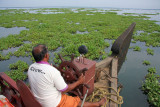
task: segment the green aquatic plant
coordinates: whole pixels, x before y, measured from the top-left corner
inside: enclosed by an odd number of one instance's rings
[[[16,57],[23,56],[32,56],[31,51],[33,46],[37,44],[46,44],[49,51],[53,51],[59,47],[63,47],[60,53],[68,59],[67,55],[75,54],[75,57],[79,56],[78,50],[78,46],[85,44],[89,50],[85,57],[93,60],[98,59],[101,55],[104,59],[106,56],[104,49],[110,45],[112,45],[106,42],[105,43],[105,39],[113,39],[113,43],[125,30],[131,23],[136,22],[135,31],[145,31],[137,36],[135,32],[134,33],[133,41],[137,41],[137,40],[146,42],[148,46],[152,45],[153,46],[160,46],[160,37],[159,39],[160,26],[154,23],[156,21],[144,20],[144,18],[149,18],[145,16],[131,16],[117,15],[116,10],[113,12],[111,12],[99,9],[91,9],[79,8],[75,9],[76,13],[70,8],[45,8],[41,9],[14,9],[0,10],[0,27],[25,27],[28,29],[22,31],[17,35],[10,35],[6,37],[0,38],[0,51],[13,47],[19,47],[19,49],[13,53]],[[0,55],[1,59],[9,59],[10,55],[6,56]],[[59,13],[51,14],[45,14],[47,13],[54,12],[63,12],[63,14]],[[88,32],[86,33],[77,34],[77,31],[84,32]],[[24,41],[31,41],[25,45]],[[55,58],[56,63],[58,60],[58,58]],[[33,57],[31,57],[31,60],[34,61]],[[43,12],[46,12],[44,15]],[[136,50],[140,48],[136,48]],[[91,14],[93,15],[86,15]]]
[[[20,60],[15,63],[9,65],[10,71],[8,71],[4,72],[14,80],[16,81],[17,80],[25,80],[27,78],[27,74],[25,73],[28,69],[29,65],[25,62]]]
[[[147,73],[145,81],[142,83],[142,88],[141,86],[142,92],[143,90],[145,94],[147,94],[148,101],[152,106],[159,107],[160,105],[160,81],[159,83],[160,79],[160,76],[156,74],[156,69],[153,67],[148,69],[148,75]]]
[[[92,11],[96,9],[93,9],[89,10],[85,9],[76,9],[80,12],[78,13],[74,13],[73,11],[72,13],[70,9],[55,9],[57,8],[50,9],[44,8],[46,9],[39,9],[39,11],[47,11],[47,10],[67,12],[64,14],[36,14],[24,12],[22,12],[26,10],[21,10],[17,11],[16,9],[14,10],[7,10],[2,12],[2,13],[6,12],[5,16],[0,16],[0,17],[5,20],[2,21],[1,19],[0,23],[2,26],[6,24],[3,23],[7,23],[12,26],[24,26],[30,29],[29,31],[23,31],[18,35],[14,35],[14,36],[18,41],[14,42],[12,38],[11,40],[13,41],[9,41],[10,46],[4,45],[3,46],[4,42],[0,42],[3,44],[1,48],[1,50],[6,49],[9,47],[13,47],[22,45],[24,40],[31,41],[33,46],[34,44],[41,43],[48,45],[49,50],[53,50],[59,46],[61,45],[65,47],[68,42],[75,45],[74,38],[71,34],[75,34],[77,30],[78,31],[87,31],[90,33],[85,36],[91,35],[92,37],[97,36],[95,35],[102,37],[99,39],[104,40],[104,38],[112,39],[116,39],[129,25],[128,22],[132,23],[134,18],[135,22],[136,22],[137,18],[141,19],[140,18],[142,17],[134,16],[119,16],[112,12],[107,12],[104,14],[98,13],[100,12],[96,12],[95,11],[94,16],[89,16],[85,14],[89,13],[93,14]],[[26,54],[26,49],[23,48],[25,47],[21,47],[18,51],[14,53],[14,55],[19,56],[28,56],[28,54]],[[87,42],[87,37],[83,36],[80,36],[81,41],[78,37],[79,42],[75,43],[77,44],[81,43],[85,41],[86,45],[90,42]],[[138,23],[137,21],[138,25],[138,28],[140,28],[139,26],[143,26]],[[8,19],[9,14],[12,18]],[[105,45],[106,44],[101,44],[97,46],[99,47],[101,45]],[[10,15],[10,12],[14,12],[12,13],[14,14]],[[77,22],[81,24],[76,25]],[[79,35],[74,35],[75,37],[79,36]],[[11,39],[8,37],[4,39]],[[147,23],[146,21],[140,20],[142,21]],[[61,35],[67,35],[62,37]],[[44,39],[48,37],[48,40]],[[14,22],[12,23],[9,24],[9,22]],[[102,46],[101,49],[105,48]],[[101,51],[98,55],[100,56]],[[81,11],[81,10],[85,10],[86,11]],[[60,42],[57,41],[60,39]],[[121,27],[117,26],[121,25]],[[62,51],[66,53],[68,52]],[[31,11],[33,11],[32,8]],[[26,20],[28,21],[23,21]]]
[[[131,41],[132,43],[136,43],[136,41]]]
[[[108,10],[111,11],[123,11],[121,10],[115,9],[113,10]]]
[[[146,52],[147,50],[147,54],[152,55],[154,55],[154,50],[153,50],[149,48],[147,48]]]
[[[146,13],[141,15],[157,15],[157,13],[155,14],[148,14]]]
[[[105,45],[107,47],[111,46],[110,45],[109,42],[106,42]]]
[[[114,44],[115,40],[112,40],[112,44]]]
[[[22,39],[19,39],[18,35],[10,35],[5,38],[4,37],[0,39],[0,50],[8,49],[9,48],[13,47],[17,47],[21,45],[22,44],[23,44],[21,40]]]
[[[13,70],[9,71],[4,72],[15,81],[20,80],[25,80],[27,78],[27,74],[24,73],[18,70]]]
[[[156,68],[154,67],[150,67],[152,68],[148,68],[148,72],[153,74],[156,73]]]
[[[146,60],[144,60],[143,63],[145,65],[150,65],[150,62]]]
[[[26,62],[19,60],[17,62],[9,65],[9,68],[12,70],[20,70],[22,72],[26,72],[27,71],[29,66],[28,65]]]
[[[102,60],[108,57],[107,56],[107,55],[102,55]]]
[[[112,55],[112,51],[111,50],[108,54],[108,56],[111,56]]]
[[[12,54],[15,54],[13,55],[19,57],[20,56],[24,56],[22,57],[27,56],[29,56],[32,50],[32,45],[30,44],[25,44],[22,46]]]
[[[10,54],[4,55],[0,53],[0,61],[4,60],[8,60],[10,58]]]
[[[138,15],[140,14],[134,13],[122,13],[125,15]]]
[[[136,46],[132,48],[134,49],[132,50],[137,51],[141,51],[141,48],[138,46]]]

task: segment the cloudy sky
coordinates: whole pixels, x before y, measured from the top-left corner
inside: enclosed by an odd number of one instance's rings
[[[64,6],[81,7],[105,7],[122,8],[133,8],[150,9],[160,9],[160,0],[0,0],[0,7],[39,7],[60,6]]]

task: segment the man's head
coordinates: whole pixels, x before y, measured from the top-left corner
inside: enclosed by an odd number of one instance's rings
[[[44,60],[46,57],[47,62],[49,58],[48,54],[48,50],[46,46],[41,44],[39,44],[35,46],[32,51],[32,54],[36,62],[38,62]]]

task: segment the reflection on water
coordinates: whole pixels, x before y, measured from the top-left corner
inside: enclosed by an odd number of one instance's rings
[[[105,48],[105,52],[108,53],[111,51],[112,44],[113,40],[111,40],[105,39],[105,42],[107,42],[111,45],[109,47]]]
[[[21,47],[19,46],[20,47],[15,47],[9,48],[6,50],[4,50],[0,51],[1,54],[2,52],[2,55],[6,55],[10,52],[14,53],[16,51]],[[23,43],[28,44],[32,43],[29,41],[23,41]]]
[[[27,41],[23,41],[23,43],[28,44],[32,43],[33,42]]]
[[[37,9],[33,10],[34,9],[30,9],[23,11],[26,13],[30,13],[39,14],[37,13],[46,14],[64,14],[66,12],[55,12],[58,10],[43,10],[39,9],[41,10]]]
[[[119,81],[119,82],[123,84],[124,87],[123,88],[120,94],[124,99],[124,105],[123,103],[122,107],[147,107],[149,106],[147,100],[147,98],[140,89],[141,85],[142,85],[142,81],[143,81],[146,79],[144,78],[147,73],[147,69],[150,67],[155,67],[158,73],[159,76],[160,74],[160,70],[159,63],[160,65],[160,60],[157,59],[160,58],[160,48],[146,47],[144,42],[137,42],[135,43],[131,43],[130,47],[131,46],[137,46],[141,47],[141,52],[133,51],[133,49],[129,49],[128,53],[127,54],[127,59],[124,63],[118,75]],[[154,51],[154,55],[147,55],[146,49],[148,48],[153,49]],[[152,64],[148,66],[143,65],[143,61],[146,60],[147,60]]]
[[[11,34],[14,34],[12,35],[16,34],[20,34],[20,31],[25,30],[30,30],[25,27],[18,27],[8,28],[0,27],[0,38],[3,37],[5,37]]]
[[[136,35],[141,35],[139,34],[144,33],[144,31],[136,31]]]
[[[9,48],[6,50],[1,51],[3,55],[7,55],[7,53],[12,52],[13,53],[19,49],[19,47],[11,47],[13,48]]]
[[[88,34],[90,32],[86,31],[82,32],[80,31],[76,31],[76,34]]]
[[[118,15],[124,15],[124,13],[137,13],[135,15],[139,14],[137,15],[143,15],[151,18],[150,19],[150,20],[154,20],[159,21],[155,23],[158,24],[160,24],[160,13],[159,15],[160,11],[159,9],[152,10],[146,9],[121,9],[121,11],[116,11]],[[149,14],[153,14],[153,15],[149,15]],[[148,15],[147,16],[147,14],[148,14]],[[154,14],[155,14],[156,15],[154,15]]]
[[[0,61],[0,72],[4,72],[9,70],[9,64],[15,63],[19,60],[27,62],[28,65],[29,63],[29,66],[32,62],[30,59],[30,57],[19,57],[11,56],[9,60]]]

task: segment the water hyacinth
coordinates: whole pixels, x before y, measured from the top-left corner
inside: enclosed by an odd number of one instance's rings
[[[5,73],[9,76],[14,80],[15,80],[15,81],[19,79],[20,80],[25,80],[27,78],[27,74],[23,72],[26,72],[27,71],[29,66],[26,62],[20,60],[15,63],[9,65],[10,71],[6,71]]]
[[[104,59],[113,53],[110,51],[105,52],[104,48],[108,47],[114,43],[115,39],[123,33],[123,32],[131,23],[136,22],[136,26],[133,35],[132,43],[136,43],[138,41],[145,42],[146,46],[160,47],[160,26],[155,23],[157,21],[151,21],[146,15],[148,14],[139,15],[131,13],[123,13],[126,15],[117,15],[116,10],[108,10],[90,9],[88,10],[84,8],[73,9],[67,8],[45,8],[43,9],[14,9],[0,10],[0,26],[7,28],[20,27],[24,27],[28,30],[24,30],[17,34],[13,35],[13,34],[0,38],[0,51],[14,47],[19,47],[17,51],[9,53],[6,55],[0,54],[0,60],[7,60],[13,55],[18,57],[23,56],[23,57],[28,56],[32,56],[31,51],[33,46],[37,44],[45,44],[48,46],[48,50],[54,52],[57,48],[62,47],[62,49],[56,53],[54,53],[55,57],[50,59],[54,60],[54,63],[59,64],[60,62],[59,58],[57,54],[58,53],[62,54],[67,61],[69,59],[68,55],[75,54],[75,57],[79,56],[78,50],[77,50],[80,45],[86,45],[90,51],[84,56],[92,60],[99,59]],[[9,66],[11,70],[6,72],[9,76],[15,80],[19,79],[23,80],[27,78],[25,72],[28,66],[23,62],[19,61]],[[144,88],[151,89],[156,89],[150,92],[148,90],[148,96],[149,101],[153,102],[155,106],[159,106],[157,103],[158,94],[152,95],[152,93],[158,92],[157,81],[151,82],[151,79],[156,79],[154,74],[155,70],[153,68],[149,70],[149,75],[147,75],[148,79],[144,82],[149,84],[144,86]],[[136,52],[141,50],[140,46],[135,46],[137,47],[133,47]],[[111,43],[105,42],[105,38],[114,41]],[[145,61],[142,63],[149,66],[149,62]],[[154,51],[152,51],[147,54],[154,54]],[[29,41],[29,43],[24,43],[24,41]],[[33,56],[31,59],[34,62]],[[153,87],[150,85],[153,84]],[[137,16],[130,16],[135,15]]]
[[[151,105],[157,107],[159,107],[160,105],[160,81],[159,83],[160,79],[160,76],[158,75],[156,75],[156,69],[153,67],[152,67],[148,69],[148,74],[146,75],[146,79],[143,83],[141,88],[143,92],[147,94],[147,96],[148,100]]]

